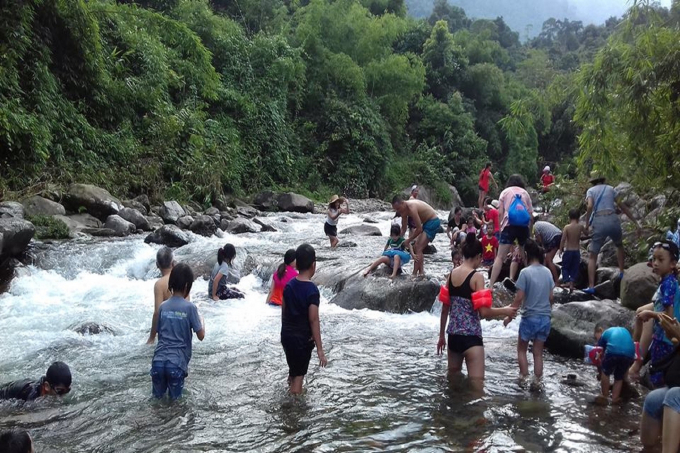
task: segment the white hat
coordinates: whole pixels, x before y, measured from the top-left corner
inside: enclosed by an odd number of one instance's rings
[[[493,200],[492,202],[491,200],[491,205],[496,209],[498,209],[499,205],[499,201],[497,200]]]
[[[551,171],[550,166],[545,166],[545,169],[544,167],[543,172],[549,172]]]
[[[417,185],[413,185],[411,188],[411,192],[413,192],[417,190],[418,188],[418,186]]]

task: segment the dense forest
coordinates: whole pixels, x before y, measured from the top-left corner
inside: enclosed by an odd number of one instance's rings
[[[539,167],[547,162],[570,176],[595,166],[607,172],[659,184],[680,185],[680,166],[673,154],[679,148],[680,36],[677,3],[671,10],[648,4],[635,5],[625,16],[597,27],[567,20],[547,20],[536,38],[523,44],[502,18],[473,20],[462,9],[438,0],[427,20],[408,17],[403,0],[137,0],[7,0],[0,7],[0,197],[78,181],[102,185],[120,196],[144,194],[208,203],[223,193],[248,194],[264,188],[291,188],[319,199],[335,191],[354,197],[385,196],[414,182],[431,185],[445,197],[447,184],[454,184],[468,201],[475,196],[478,170],[487,161],[493,161],[499,178],[518,171],[535,183]],[[640,176],[640,165],[650,166],[652,172]]]

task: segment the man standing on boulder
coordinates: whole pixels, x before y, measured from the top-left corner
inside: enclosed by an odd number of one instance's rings
[[[408,225],[408,218],[411,218],[415,226],[413,233],[408,239],[409,243],[415,242],[413,275],[424,275],[424,261],[423,253],[428,244],[433,241],[440,228],[441,224],[436,212],[431,206],[426,203],[416,199],[405,201],[399,194],[392,199],[392,207],[402,219],[401,236],[405,235]]]

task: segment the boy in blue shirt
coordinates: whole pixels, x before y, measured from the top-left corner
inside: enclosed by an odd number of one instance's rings
[[[630,333],[626,328],[620,327],[609,327],[603,320],[596,325],[594,335],[596,341],[598,346],[603,348],[603,357],[601,362],[600,373],[601,388],[602,394],[600,398],[608,399],[610,387],[610,375],[614,375],[614,384],[612,392],[612,403],[619,403],[623,382],[627,376],[628,370],[635,361],[635,345],[632,337]]]
[[[316,285],[311,281],[316,269],[316,258],[314,248],[308,244],[303,244],[296,249],[296,266],[299,272],[298,276],[289,282],[283,292],[281,342],[285,353],[289,370],[288,383],[291,394],[302,394],[304,377],[307,373],[312,351],[316,345],[320,366],[325,367],[327,363],[321,340],[318,309],[320,301],[320,294]]]
[[[151,371],[153,396],[160,399],[168,392],[171,400],[175,400],[181,397],[185,378],[188,374],[188,366],[192,353],[192,331],[196,333],[197,338],[202,341],[205,335],[203,318],[201,318],[195,305],[187,300],[194,280],[193,272],[188,265],[182,263],[175,266],[170,273],[168,284],[172,297],[161,304],[154,320],[158,327],[158,343],[154,353]]]

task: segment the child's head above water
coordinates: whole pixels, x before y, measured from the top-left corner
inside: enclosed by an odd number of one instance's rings
[[[392,239],[397,239],[400,237],[401,233],[401,228],[400,226],[396,224],[392,224],[390,231],[390,235]]]
[[[669,241],[662,241],[654,244],[652,248],[652,266],[655,273],[663,277],[675,271],[677,265],[679,252],[676,244]]]
[[[222,248],[218,250],[218,256],[217,254],[218,263],[221,264],[224,262],[231,265],[236,254],[235,248],[232,244],[228,243]]]
[[[194,278],[192,269],[186,263],[180,263],[173,267],[172,271],[171,271],[168,284],[170,292],[174,295],[186,298],[189,294],[193,284]]]
[[[569,212],[569,217],[570,221],[574,221],[574,220],[578,222],[580,219],[580,213],[579,209],[571,209]]]

